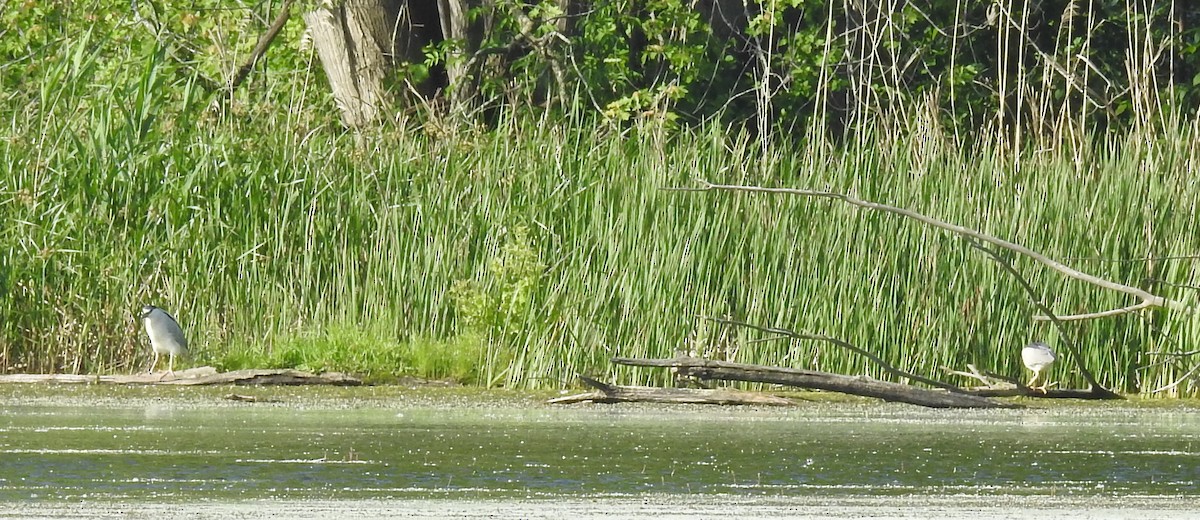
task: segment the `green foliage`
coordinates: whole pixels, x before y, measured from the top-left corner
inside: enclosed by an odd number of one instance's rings
[[[306,129],[282,114],[268,135],[230,118],[185,127],[156,116],[172,96],[147,95],[148,111],[131,104],[129,123],[104,123],[104,111],[21,120],[21,136],[68,136],[44,141],[27,138],[3,140],[0,179],[0,281],[0,350],[6,370],[101,372],[140,370],[146,360],[145,340],[130,312],[148,301],[174,310],[192,340],[198,361],[225,367],[280,366],[356,372],[380,380],[406,375],[454,378],[483,385],[558,386],[582,371],[626,382],[660,382],[664,375],[610,366],[611,355],[668,356],[681,347],[732,360],[886,376],[860,358],[818,344],[774,342],[745,331],[714,329],[694,316],[717,315],[838,336],[913,372],[935,375],[939,366],[977,365],[1018,375],[1018,347],[1050,332],[1029,319],[1033,308],[1017,285],[962,243],[898,218],[795,198],[665,192],[661,186],[689,185],[696,175],[719,181],[826,187],[905,207],[1026,244],[1098,275],[1127,283],[1152,280],[1188,285],[1195,275],[1187,261],[1131,262],[1113,260],[1191,254],[1197,249],[1195,214],[1150,209],[1193,206],[1199,197],[1188,167],[1199,156],[1189,130],[1144,149],[1097,147],[1084,156],[1069,151],[1023,153],[1015,169],[995,150],[962,151],[926,133],[885,134],[845,147],[774,148],[776,170],[758,171],[755,145],[714,127],[701,132],[611,134],[609,130],[515,122],[494,133],[466,134],[451,141],[398,130],[377,135],[378,148],[354,149],[353,136]],[[1072,325],[1093,370],[1119,389],[1158,388],[1186,374],[1187,363],[1152,364],[1148,352],[1183,349],[1192,335],[1188,315],[1154,314],[1152,327],[1134,316]],[[1033,264],[1018,264],[1056,309],[1067,312],[1125,306],[1123,297],[1071,282]],[[130,70],[129,93],[153,81],[154,49],[148,49],[144,68]],[[1054,379],[1077,385],[1067,362],[1055,367]],[[1161,284],[1155,291],[1183,299],[1188,291]],[[108,129],[76,139],[75,128]],[[888,182],[884,171],[904,174],[904,182]],[[1177,388],[1194,394],[1193,382]]]
[[[446,340],[418,337],[402,342],[379,333],[335,324],[327,328],[303,331],[275,339],[270,346],[233,343],[216,356],[206,356],[196,362],[210,364],[222,371],[250,368],[289,368],[317,373],[331,371],[355,374],[371,382],[389,382],[406,376],[457,381],[466,384],[483,383],[478,380],[481,364],[484,360],[483,348],[486,342],[475,334],[465,333]]]
[[[406,366],[401,346],[393,340],[377,337],[364,331],[338,326],[334,326],[319,332],[304,332],[276,341],[266,362],[272,366],[318,372],[333,370],[343,370],[373,376],[372,371],[384,367],[393,367],[394,373],[402,373]]]
[[[519,325],[528,314],[530,300],[545,267],[537,258],[537,252],[533,249],[526,226],[517,226],[505,232],[504,242],[497,253],[487,263],[486,279],[481,282],[470,280],[459,280],[451,290],[451,298],[454,303],[463,327],[468,330],[482,333],[505,335],[519,330]]]
[[[539,260],[526,227],[516,226],[504,232],[503,243],[493,257],[488,259],[483,280],[464,279],[456,281],[450,289],[449,297],[455,308],[462,336],[451,340],[456,344],[478,344],[484,341],[495,348],[476,359],[481,364],[493,368],[506,369],[514,357],[514,350],[526,333],[525,326],[531,317],[533,299],[545,267]],[[498,382],[494,374],[487,382],[489,386]]]
[[[1083,134],[1094,129],[1166,126],[1174,108],[1194,109],[1200,92],[1195,56],[1200,40],[1200,11],[1158,3],[1132,6],[1113,0],[1089,3],[969,4],[933,0],[892,4],[832,4],[807,0],[758,0],[747,3],[608,0],[588,3],[582,13],[561,9],[582,4],[547,0],[533,3],[504,0],[484,3],[472,11],[486,38],[477,49],[462,42],[430,46],[428,64],[483,61],[476,72],[489,103],[509,106],[558,105],[620,123],[643,120],[699,122],[715,116],[739,121],[767,119],[757,127],[805,127],[835,131],[873,128],[879,114],[905,119],[917,104],[931,104],[959,136],[1005,129],[1013,139],[1057,137],[1063,127]]]
[[[663,123],[664,128],[675,128],[674,124],[678,118],[676,113],[672,110],[678,101],[686,95],[687,88],[676,85],[669,85],[653,89],[644,89],[636,91],[627,96],[614,100],[607,105],[602,113],[605,120],[612,122],[624,123],[634,120],[657,121]]]
[[[1053,147],[1013,144],[984,131],[978,139],[950,140],[939,125],[954,120],[931,95],[869,120],[873,127],[835,146],[816,134],[751,137],[716,120],[700,125],[680,124],[713,95],[715,82],[744,82],[736,51],[696,42],[715,33],[703,18],[673,3],[601,4],[579,23],[582,41],[608,46],[606,52],[575,56],[608,121],[536,119],[518,112],[487,131],[433,132],[387,126],[358,136],[335,128],[325,98],[268,69],[259,86],[226,99],[204,94],[203,79],[229,63],[184,42],[220,41],[222,29],[159,7],[157,19],[188,38],[152,38],[124,12],[99,10],[93,28],[62,37],[83,16],[70,4],[21,7],[34,14],[14,21],[0,43],[15,59],[2,67],[0,162],[0,365],[6,371],[120,372],[144,369],[148,351],[132,311],[149,302],[171,309],[187,331],[199,362],[224,367],[283,366],[351,371],[382,379],[407,375],[454,378],[483,385],[558,386],[585,372],[625,382],[661,382],[668,376],[609,365],[611,355],[666,357],[681,348],[741,361],[887,376],[861,359],[820,345],[785,342],[696,322],[696,315],[714,315],[838,336],[919,374],[968,363],[1017,375],[1019,346],[1051,333],[1029,319],[1032,309],[1021,289],[963,243],[898,218],[805,199],[664,191],[663,186],[691,186],[694,179],[830,189],[907,208],[1014,240],[1096,274],[1194,304],[1195,264],[1197,241],[1195,165],[1200,159],[1195,132],[1183,116],[1127,135],[1058,133]],[[1189,350],[1197,334],[1191,314],[1159,312],[1071,325],[1089,365],[1107,384],[1130,390],[1172,387],[1185,395],[1198,391],[1185,357],[1159,364],[1152,352]],[[774,48],[768,80],[839,87],[821,77],[838,64],[825,49],[837,49],[815,4],[782,1],[754,21],[756,45]],[[1018,265],[1062,312],[1122,307],[1127,299],[1021,261]],[[948,61],[927,73],[960,87],[989,81],[990,65]],[[935,41],[925,18],[906,11],[899,29]],[[549,30],[553,7],[533,7],[535,35]],[[547,75],[526,78],[520,97],[545,92]],[[784,89],[772,99],[810,103],[809,93]],[[1066,362],[1051,376],[1068,385],[1079,384]],[[301,51],[280,46],[271,51],[299,58]],[[636,32],[644,46],[621,45]]]
[[[410,369],[407,374],[420,377],[438,379],[449,379],[467,384],[492,385],[493,381],[481,380],[480,374],[486,372],[484,364],[487,360],[485,355],[487,340],[472,333],[468,332],[444,340],[425,338],[416,338],[407,344],[405,360]]]
[[[417,83],[430,79],[436,66],[470,63],[489,106],[555,106],[623,125],[643,120],[692,123],[716,116],[736,120],[764,118],[775,128],[871,128],[878,113],[906,119],[915,104],[932,103],[956,135],[971,135],[1006,127],[1033,137],[1056,136],[1063,126],[1078,132],[1146,126],[1167,127],[1174,110],[1193,111],[1200,96],[1196,55],[1200,45],[1200,11],[1160,2],[1134,6],[1115,0],[1096,1],[1083,9],[1078,3],[970,5],[932,0],[883,5],[831,4],[805,0],[755,0],[730,11],[725,2],[700,2],[608,0],[588,3],[503,0],[476,3],[468,17],[481,28],[480,42],[430,41],[424,62],[402,64],[396,74]],[[59,92],[71,54],[60,50],[75,45],[92,63],[75,88],[112,86],[153,47],[159,55],[156,71],[164,95],[176,97],[167,109],[229,95],[221,91],[278,11],[280,1],[233,7],[213,0],[178,4],[142,0],[132,5],[109,2],[20,2],[1,13],[0,77],[7,93],[32,104],[50,87]],[[333,108],[299,17],[294,16],[249,79],[222,108],[239,115],[288,109],[314,127]],[[318,8],[314,1],[293,5],[296,12]]]

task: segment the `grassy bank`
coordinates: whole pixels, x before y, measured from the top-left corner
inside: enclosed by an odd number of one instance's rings
[[[918,374],[967,364],[1018,376],[1020,346],[1034,339],[1057,340],[1050,327],[1030,320],[1035,309],[1015,281],[960,240],[913,222],[832,203],[791,197],[662,191],[663,186],[693,186],[693,179],[835,190],[914,210],[1023,244],[1093,274],[1195,304],[1196,258],[1174,258],[1199,252],[1196,132],[1183,123],[1172,133],[1012,152],[1003,143],[961,148],[923,128],[883,130],[841,145],[781,138],[764,151],[758,142],[718,127],[674,131],[516,118],[493,129],[435,133],[393,126],[358,139],[293,106],[217,115],[191,98],[186,83],[168,84],[152,60],[125,85],[97,94],[81,62],[64,64],[57,86],[32,100],[10,95],[3,108],[6,137],[0,144],[0,366],[14,372],[118,372],[144,369],[148,350],[132,313],[146,302],[172,309],[190,335],[196,362],[230,369],[264,365],[346,370],[381,379],[401,374],[453,378],[484,385],[558,387],[583,372],[628,382],[663,382],[665,374],[609,366],[609,356],[668,356],[680,348],[717,358],[883,376],[861,358],[824,345],[783,341],[701,322],[696,315],[719,316],[837,336]],[[1192,362],[1150,355],[1195,348],[1200,325],[1192,314],[1158,312],[1071,324],[1089,366],[1107,384],[1126,391],[1155,389],[1182,377]],[[1066,279],[1021,258],[1015,262],[1059,313],[1103,310],[1132,303],[1117,294]],[[1057,364],[1051,379],[1081,385],[1069,362]],[[1194,379],[1175,390],[1195,395]]]

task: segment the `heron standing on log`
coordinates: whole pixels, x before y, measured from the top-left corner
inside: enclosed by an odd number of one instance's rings
[[[1047,388],[1047,384],[1042,380],[1040,386],[1035,386],[1040,380],[1042,376],[1042,371],[1049,367],[1057,358],[1056,353],[1046,344],[1042,342],[1034,342],[1024,347],[1021,353],[1023,362],[1026,367],[1033,371],[1034,375],[1027,385],[1031,389],[1037,390],[1045,395]]]

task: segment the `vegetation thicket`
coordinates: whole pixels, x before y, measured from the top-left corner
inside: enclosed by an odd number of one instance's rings
[[[665,374],[612,366],[611,355],[665,357],[685,351],[719,359],[890,377],[858,356],[820,343],[791,342],[700,320],[702,314],[836,336],[911,372],[931,375],[970,364],[1017,377],[1020,346],[1039,338],[1055,345],[1057,331],[1032,319],[1036,309],[1018,283],[962,240],[918,223],[833,202],[794,197],[662,190],[711,182],[823,189],[898,206],[1019,243],[1090,273],[1183,302],[1189,311],[1160,310],[1068,324],[1089,368],[1117,390],[1196,395],[1197,300],[1200,128],[1193,101],[1198,83],[1162,60],[1194,57],[1196,32],[1169,29],[1189,15],[1152,2],[1115,29],[1117,2],[1068,3],[1052,29],[1025,33],[1018,22],[1033,16],[1006,1],[973,15],[963,2],[911,2],[848,37],[845,14],[819,2],[756,2],[741,37],[723,36],[684,2],[600,2],[577,19],[579,37],[554,49],[576,78],[569,89],[546,88],[549,54],[524,54],[488,80],[483,111],[463,117],[418,102],[371,129],[343,130],[300,21],[294,18],[245,85],[231,92],[212,78],[230,77],[278,5],[197,2],[188,7],[115,2],[16,3],[0,15],[0,371],[89,373],[143,371],[150,355],[134,314],[144,303],[169,308],[185,328],[197,363],[228,369],[264,366],[350,371],[383,381],[406,375],[521,387],[560,387],[582,372],[627,383],[664,383]],[[1069,279],[1024,258],[1012,259],[1049,306],[1064,314],[1123,307],[1129,297]],[[428,61],[399,70],[401,84],[455,57],[451,43],[427,48]],[[988,18],[1019,53],[987,52],[983,38]],[[547,22],[561,14],[550,1],[530,6],[497,0],[496,14],[518,4]],[[1069,361],[1056,364],[1047,377],[1068,387],[1082,384]],[[950,36],[982,57],[974,60],[941,47]],[[538,105],[556,89],[571,93],[548,108]],[[861,45],[873,35],[882,38],[870,53]],[[837,100],[852,99],[856,110],[838,110]]]

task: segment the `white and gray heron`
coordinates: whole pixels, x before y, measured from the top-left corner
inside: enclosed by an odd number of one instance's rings
[[[143,306],[141,317],[147,334],[150,340],[154,356],[149,372],[153,373],[161,354],[169,354],[169,366],[166,375],[173,374],[173,363],[176,356],[188,356],[187,341],[181,328],[175,319],[163,309],[151,305]]]
[[[1032,389],[1038,390],[1045,394],[1047,386],[1043,381],[1040,386],[1035,386],[1041,378],[1043,370],[1047,368],[1056,360],[1057,356],[1055,352],[1046,344],[1042,342],[1034,342],[1024,347],[1021,352],[1022,360],[1025,366],[1035,373],[1027,386]]]

